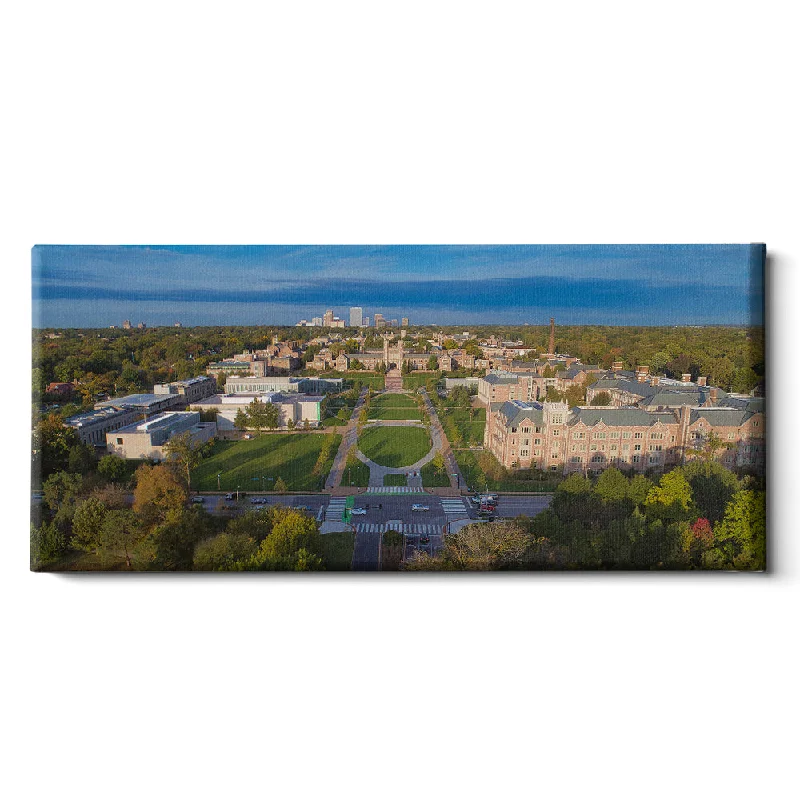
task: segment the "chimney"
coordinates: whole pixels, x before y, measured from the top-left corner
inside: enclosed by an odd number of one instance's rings
[[[550,320],[549,352],[551,354],[555,354],[555,322],[553,317]]]
[[[659,385],[659,377],[657,376],[652,376],[650,380],[650,384],[651,386],[655,386]]]
[[[699,376],[697,381],[697,385],[700,387],[705,387],[707,384],[707,377],[703,376]]]
[[[692,382],[691,381],[691,374],[687,373],[683,373],[681,377],[681,382],[686,383]]]
[[[710,390],[709,396],[712,403],[712,404],[716,404],[718,399],[718,391],[716,387],[712,387]]]
[[[636,376],[638,381],[638,382],[643,383],[647,381],[647,374],[643,372],[637,372]]]
[[[612,369],[615,371],[619,371],[623,370],[623,362],[621,361],[616,361],[612,363]]]

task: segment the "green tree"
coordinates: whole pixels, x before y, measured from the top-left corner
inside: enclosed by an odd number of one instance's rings
[[[717,462],[693,461],[681,468],[691,487],[694,501],[699,515],[714,524],[718,522],[723,518],[728,504],[740,487],[739,479],[721,464]]]
[[[146,533],[136,515],[131,510],[113,510],[106,514],[102,529],[100,541],[98,545],[98,551],[107,558],[123,554],[127,568],[132,569],[132,554],[134,549]]]
[[[202,443],[195,440],[191,432],[187,431],[172,436],[163,447],[164,451],[168,459],[173,460],[179,464],[185,475],[187,489],[191,491],[191,471],[202,461]]]
[[[95,463],[95,454],[93,446],[78,443],[72,446],[69,451],[68,460],[68,472],[85,475],[93,470]]]
[[[643,505],[646,501],[653,484],[648,478],[640,474],[636,474],[630,480],[628,497],[636,506]]]
[[[745,570],[764,570],[766,563],[766,510],[765,493],[748,490],[741,490],[735,494],[726,509],[725,515],[721,523],[714,527],[714,546],[705,554],[704,565],[709,568],[731,568]]]
[[[434,371],[438,370],[438,359],[436,355],[431,355],[428,360],[427,365],[428,370]]]
[[[234,426],[239,430],[243,431],[247,429],[250,423],[248,414],[243,408],[238,409],[234,419]]]
[[[300,567],[309,568],[321,568],[321,559],[318,563],[313,560],[320,557],[322,550],[321,538],[315,519],[294,509],[277,507],[269,510],[273,520],[272,531],[261,543],[257,552],[247,564],[249,570],[295,570]]]
[[[128,481],[132,474],[130,462],[113,454],[109,454],[102,457],[98,463],[97,471],[100,476],[111,483],[123,483]]]
[[[593,489],[594,493],[604,502],[621,502],[629,498],[629,481],[619,470],[614,467],[609,467],[603,471],[597,480]]]
[[[731,446],[711,429],[701,440],[698,446],[691,448],[687,448],[687,453],[691,455],[698,456],[707,466],[707,474],[710,474],[710,465],[714,460],[717,452],[727,449]]]
[[[103,528],[108,510],[103,502],[96,498],[90,497],[78,505],[74,514],[72,526],[73,535],[71,543],[74,548],[90,552],[97,552],[103,545]]]
[[[609,406],[611,403],[611,396],[609,392],[605,391],[600,391],[595,394],[591,402],[592,406]]]
[[[286,483],[279,475],[275,482],[274,490],[279,493],[284,493],[288,491],[288,487]]]
[[[674,520],[685,519],[691,515],[691,510],[693,500],[691,486],[680,469],[674,469],[663,475],[658,485],[650,489],[644,506],[664,520]]]
[[[80,444],[78,434],[72,427],[66,426],[58,415],[50,414],[42,419],[37,425],[34,432],[33,449],[38,455],[42,479],[56,472],[68,469],[70,451],[73,446]]]
[[[186,571],[192,568],[195,545],[209,535],[209,516],[201,509],[195,508],[183,512],[154,527],[139,543],[136,549],[138,563],[153,571]]]
[[[195,547],[193,559],[193,571],[232,571],[242,569],[242,565],[253,557],[257,550],[257,543],[252,537],[242,534],[224,532],[202,542]]]
[[[265,428],[269,427],[269,415],[267,409],[268,406],[272,407],[272,404],[267,404],[256,398],[248,406],[247,414],[249,426],[256,430],[260,434]]]
[[[32,570],[38,570],[64,554],[67,546],[67,538],[58,526],[53,522],[44,521],[39,527],[31,523],[30,532],[30,564]]]

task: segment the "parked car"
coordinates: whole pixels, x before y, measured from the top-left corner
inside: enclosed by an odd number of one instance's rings
[[[430,542],[430,537],[426,535],[423,534],[420,539],[420,543],[423,544],[429,544]]]
[[[255,497],[250,500],[250,504],[256,505],[263,504],[267,504],[268,502],[269,501],[265,498],[261,498]]]
[[[420,504],[414,504],[410,507],[412,512],[426,512],[430,510],[428,506]]]
[[[227,493],[224,498],[226,501],[230,501],[235,499],[235,495],[232,493]]]
[[[351,509],[351,514],[354,515],[366,515],[367,511],[366,508],[359,507],[355,507]]]
[[[196,496],[192,498],[192,503],[200,504],[204,503],[204,497],[200,496]]]

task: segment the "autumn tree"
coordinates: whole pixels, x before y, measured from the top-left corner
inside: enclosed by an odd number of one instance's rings
[[[693,500],[691,486],[680,469],[675,469],[664,474],[661,478],[658,485],[649,490],[645,504],[648,514],[652,513],[665,520],[673,520],[684,519],[689,516]]]
[[[748,490],[741,490],[735,494],[726,509],[725,515],[721,523],[714,527],[713,547],[704,555],[704,567],[716,569],[764,570],[766,563],[766,506],[765,493]]]
[[[321,537],[316,522],[313,518],[294,509],[278,508],[270,509],[273,519],[272,531],[261,543],[257,552],[247,564],[247,568],[253,570],[306,570],[323,568],[320,556],[322,549]]]
[[[275,482],[274,487],[275,492],[284,493],[288,491],[288,487],[286,483],[282,477],[278,476]]]
[[[72,529],[73,533],[71,543],[74,548],[90,552],[97,552],[103,545],[103,530],[108,510],[103,502],[96,498],[90,496],[77,507],[73,518]]]
[[[611,403],[611,396],[609,392],[605,391],[600,391],[595,394],[592,399],[591,404],[594,406],[609,406]]]
[[[133,508],[147,529],[166,520],[170,517],[178,515],[185,508],[188,501],[187,489],[169,466],[165,465],[150,466],[145,464],[139,467],[135,474],[136,483]]]
[[[75,429],[64,424],[59,416],[55,414],[50,414],[39,421],[34,431],[33,449],[38,455],[40,470],[43,479],[55,472],[68,469],[70,450],[74,445],[80,444],[80,439]]]

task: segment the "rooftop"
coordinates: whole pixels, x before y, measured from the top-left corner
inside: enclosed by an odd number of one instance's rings
[[[169,411],[157,415],[146,421],[135,423],[120,429],[118,432],[137,432],[148,433],[170,427],[178,422],[186,421],[190,419],[195,419],[199,422],[199,414],[196,412],[183,412]]]

